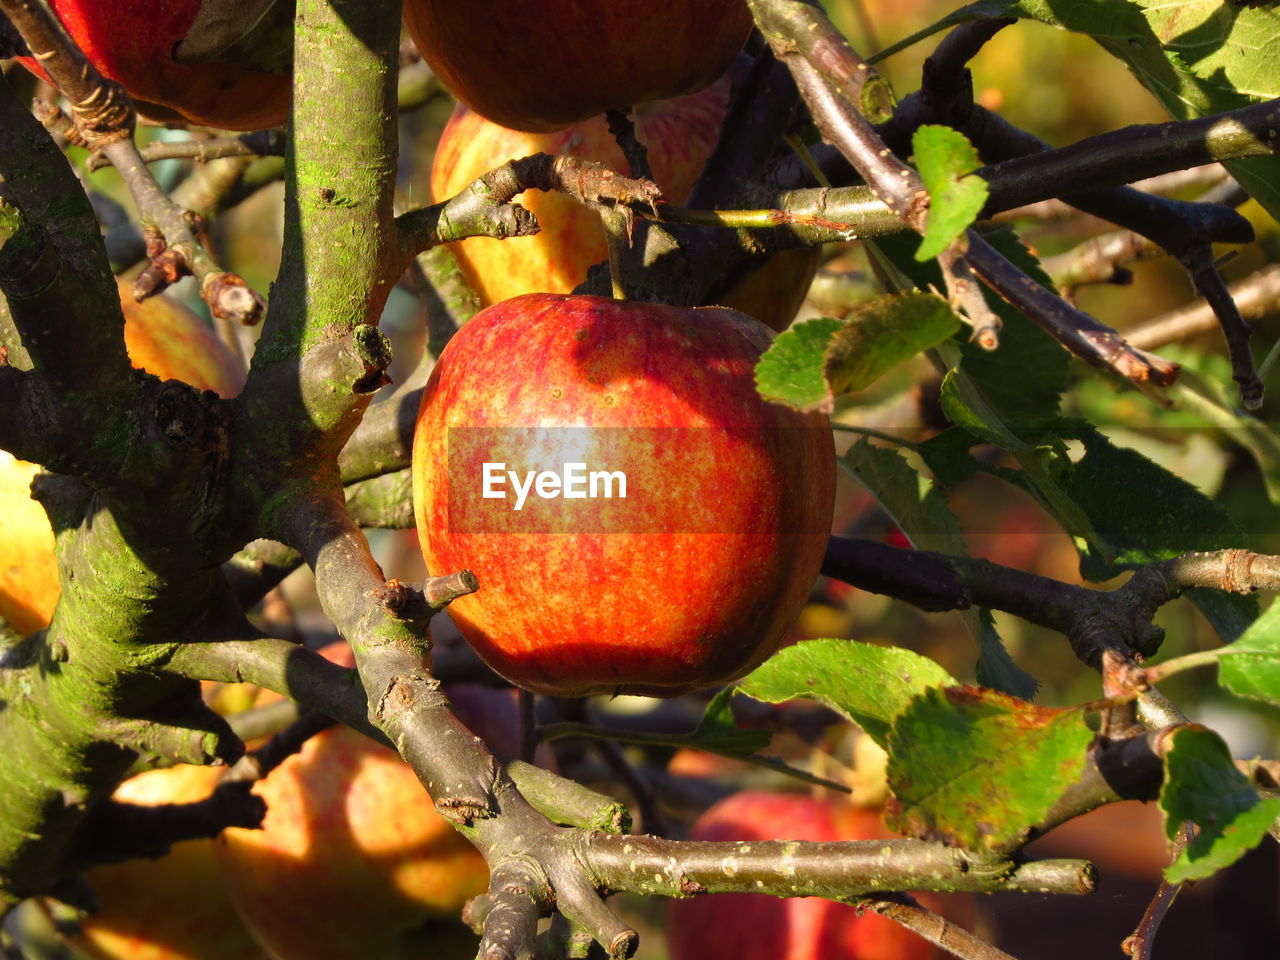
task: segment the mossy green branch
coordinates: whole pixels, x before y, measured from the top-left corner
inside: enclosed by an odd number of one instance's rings
[[[286,160],[285,253],[255,365],[295,361],[321,342],[341,339],[363,323],[376,325],[389,290],[398,277],[392,207],[397,148],[395,94],[400,22],[394,4],[351,0],[300,0],[295,7],[295,89]]]
[[[410,469],[403,469],[348,485],[345,489],[347,507],[353,518],[362,528],[408,529],[414,525]]]
[[[224,557],[209,541],[221,505],[226,409],[210,395],[133,370],[125,352],[120,304],[97,224],[83,189],[48,135],[0,79],[0,179],[3,183],[5,244],[0,253],[0,286],[5,304],[0,332],[14,368],[0,376],[0,388],[17,403],[6,407],[16,451],[65,475],[37,479],[36,490],[55,531],[62,593],[50,627],[7,651],[0,665],[0,743],[4,744],[0,810],[0,902],[46,890],[63,880],[76,863],[77,830],[91,803],[110,792],[139,758],[159,754],[200,762],[234,758],[243,745],[201,702],[197,683],[158,670],[178,638],[199,637],[210,628],[211,612],[226,610],[229,599],[215,563]]]
[[[246,522],[228,541],[233,549],[271,524],[270,512],[301,486],[332,481],[333,462],[378,386],[391,354],[376,327],[387,296],[401,269],[393,217],[396,135],[394,103],[399,26],[395,5],[354,0],[300,0],[295,19],[295,91],[286,165],[285,241],[284,256],[246,388],[237,401],[232,433],[232,488],[238,499],[234,514]]]
[[[4,790],[0,790],[0,896],[18,897],[49,889],[75,861],[76,829],[93,801],[109,793],[139,757],[169,751],[194,763],[236,758],[242,744],[201,702],[197,683],[158,671],[175,646],[170,638],[201,635],[206,609],[218,607],[217,574],[193,572],[177,585],[153,572],[95,496],[77,497],[62,491],[50,498],[57,536],[63,594],[50,627],[7,651],[0,663],[0,742],[4,742]]]

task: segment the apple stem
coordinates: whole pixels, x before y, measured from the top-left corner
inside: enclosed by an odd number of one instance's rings
[[[609,258],[612,298],[620,300],[627,299],[624,280],[623,253],[630,244],[630,238],[635,217],[628,208],[601,206],[601,216],[605,231]]]

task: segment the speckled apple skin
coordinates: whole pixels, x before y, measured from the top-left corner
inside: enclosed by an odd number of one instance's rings
[[[692,93],[716,81],[743,46],[753,23],[745,0],[539,0],[538,4],[519,0],[405,0],[404,24],[429,65],[461,101],[503,126],[530,131],[557,130],[607,110]]]
[[[833,510],[834,454],[827,418],[766,403],[754,390],[753,365],[772,339],[768,329],[745,315],[720,308],[690,309],[579,296],[532,294],[495,305],[479,313],[449,342],[425,389],[414,439],[413,468],[416,521],[428,569],[439,574],[470,568],[481,582],[478,593],[454,601],[449,611],[464,636],[488,664],[518,685],[540,693],[574,696],[619,691],[667,697],[739,677],[773,653],[804,603],[821,563]],[[732,427],[738,431],[676,475],[634,478],[636,491],[647,492],[647,532],[520,532],[519,515],[483,529],[451,523],[449,430],[461,427]],[[453,465],[454,476],[480,477],[482,454],[467,447],[454,455],[478,461]],[[474,507],[481,491],[477,481],[454,493]],[[610,500],[575,501],[573,509],[610,509]]]

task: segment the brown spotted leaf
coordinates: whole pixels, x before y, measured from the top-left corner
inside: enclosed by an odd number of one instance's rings
[[[1044,708],[990,689],[959,686],[931,689],[916,697],[896,719],[889,736],[889,784],[895,796],[885,822],[892,828],[910,835],[938,839],[974,850],[997,849],[1017,840],[1029,827],[1039,822],[1083,769],[1086,750],[1093,736],[1081,710]]]

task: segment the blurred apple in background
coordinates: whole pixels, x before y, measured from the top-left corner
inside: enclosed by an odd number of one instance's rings
[[[84,878],[99,902],[99,910],[80,919],[81,933],[68,938],[70,943],[98,960],[267,960],[242,923],[225,889],[215,858],[212,840],[189,840],[174,845],[166,856],[153,860],[143,859],[97,867],[87,871]],[[226,768],[180,765],[142,773],[124,782],[114,793],[114,799],[144,805],[196,802],[210,795]]]
[[[745,0],[541,0],[537,4],[473,0],[405,0],[404,22],[428,65],[463,103],[498,123],[521,130],[554,131],[607,110],[694,92],[715,81],[742,48],[753,24]]]
[[[41,468],[0,450],[0,618],[25,635],[48,625],[60,592],[54,548],[54,535],[42,506],[30,497],[30,483]],[[163,379],[177,379],[228,398],[242,390],[245,374],[239,362],[199,317],[170,297],[159,295],[139,303],[133,299],[130,282],[117,280],[124,318],[124,340],[132,363]]]
[[[218,842],[218,858],[231,895],[251,931],[276,960],[396,960],[428,956],[436,960],[473,958],[479,940],[458,918],[465,902],[488,888],[488,869],[480,853],[437,812],[421,782],[395,752],[342,725],[322,732],[253,788],[269,805],[262,830],[227,829]],[[449,691],[460,719],[502,753],[514,750],[519,719],[513,691],[457,686]],[[354,662],[349,648],[341,642],[320,651],[331,660],[348,667]]]
[[[589,207],[560,194],[530,190],[517,200],[537,216],[542,230],[534,236],[500,240],[477,236],[453,245],[467,278],[487,306],[529,292],[568,293],[586,279],[588,268],[608,258],[600,216]],[[457,107],[440,137],[432,169],[431,196],[437,201],[452,197],[480,176],[507,161],[540,152],[554,155],[571,154],[629,175],[630,168],[602,114],[555,133],[530,133],[504,128],[463,105]],[[729,103],[732,82],[727,74],[698,94],[640,105],[633,114],[637,138],[646,145],[653,175],[668,202],[678,205],[686,200],[716,144]],[[743,280],[721,303],[756,317],[774,330],[782,330],[793,320],[817,268],[820,255],[818,249],[800,249],[781,253]]]

